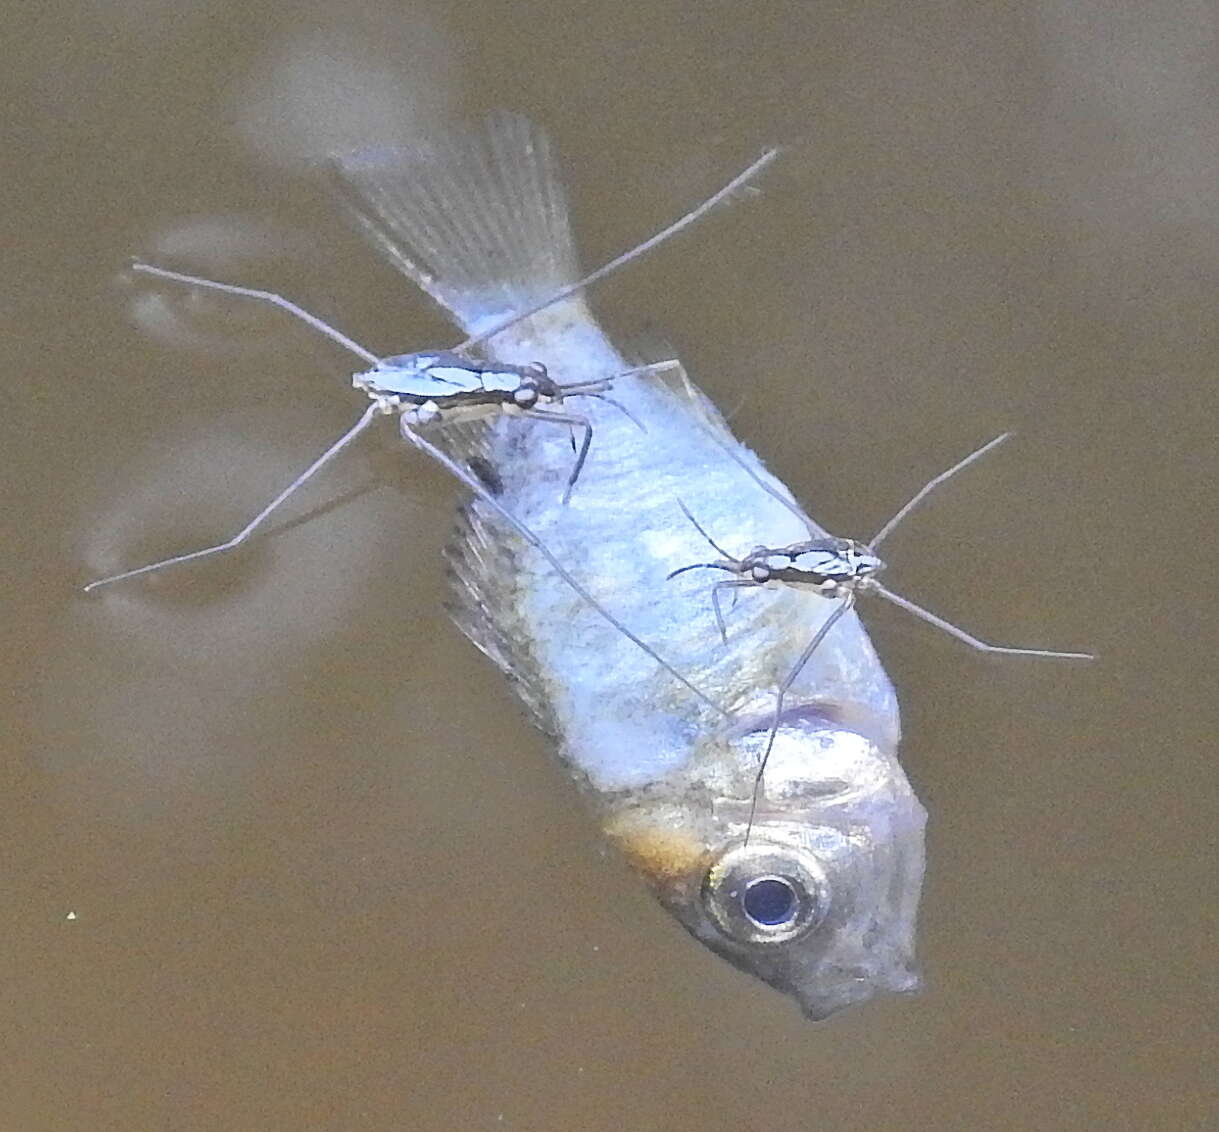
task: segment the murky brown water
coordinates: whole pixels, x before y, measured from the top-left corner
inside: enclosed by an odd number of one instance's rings
[[[6,561],[3,860],[3,1132],[92,1129],[724,1130],[749,1128],[1199,1128],[1213,1118],[1215,967],[1214,517],[1219,355],[1219,15],[1213,5],[1084,2],[628,5],[366,3],[362,6],[129,2],[42,7],[5,36]],[[870,619],[904,701],[906,767],[932,817],[922,933],[928,993],[855,1010],[820,1027],[686,938],[598,840],[502,681],[445,621],[439,559],[452,493],[439,472],[397,454],[388,435],[345,460],[299,510],[322,509],[233,562],[177,573],[91,602],[74,591],[88,577],[228,533],[353,417],[347,358],[277,317],[125,286],[117,272],[133,252],[287,291],[385,353],[448,340],[439,318],[356,241],[296,173],[302,155],[505,103],[548,124],[566,157],[588,261],[630,244],[772,141],[803,141],[754,204],[723,214],[606,287],[600,298],[617,325],[662,325],[701,382],[831,529],[866,535],[925,477],[1006,427],[1019,439],[943,493],[888,548],[900,589],[994,640],[1098,650],[1093,669],[984,660],[883,608]]]

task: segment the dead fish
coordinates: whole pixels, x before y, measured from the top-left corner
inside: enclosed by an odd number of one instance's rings
[[[874,995],[918,987],[913,943],[922,878],[925,815],[898,762],[899,716],[895,692],[854,612],[847,612],[788,689],[750,833],[749,826],[757,767],[774,720],[775,692],[831,608],[779,587],[738,610],[727,648],[706,615],[705,585],[666,583],[666,576],[701,552],[702,541],[675,505],[679,498],[702,522],[743,545],[809,537],[789,507],[752,489],[741,462],[790,501],[790,494],[732,434],[684,374],[682,380],[619,376],[613,393],[630,417],[594,402],[587,412],[598,433],[570,503],[561,503],[573,458],[568,437],[527,420],[500,418],[442,442],[496,486],[497,500],[549,546],[599,603],[662,651],[707,697],[699,698],[621,634],[557,577],[549,561],[477,496],[464,507],[449,554],[454,618],[469,638],[505,672],[598,814],[603,829],[675,917],[712,951],[798,1000],[815,1020]],[[562,383],[595,383],[637,365],[612,346],[577,292],[500,331],[505,321],[535,307],[580,278],[563,192],[545,134],[517,115],[498,114],[481,128],[337,166],[364,228],[391,263],[429,294],[496,362],[521,365],[539,361]]]

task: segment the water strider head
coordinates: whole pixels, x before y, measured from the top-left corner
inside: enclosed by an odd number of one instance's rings
[[[515,386],[507,391],[513,406],[519,409],[532,409],[540,405],[561,403],[563,399],[563,388],[550,377],[545,366],[538,362],[532,362],[516,367],[512,367],[518,380]]]
[[[616,809],[605,821],[606,830],[668,908],[698,940],[731,963],[797,999],[807,1016],[816,1020],[874,996],[915,991],[919,984],[914,952],[915,922],[924,866],[923,837],[925,815],[894,756],[853,725],[833,719],[827,708],[803,708],[787,713],[779,729],[747,839],[757,762],[773,719],[768,713],[752,728]]]

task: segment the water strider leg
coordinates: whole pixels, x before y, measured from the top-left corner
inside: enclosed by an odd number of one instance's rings
[[[747,846],[754,821],[765,770],[780,726],[782,710],[786,694],[814,653],[833,627],[854,604],[855,597],[853,592],[847,595],[825,620],[786,677],[777,692],[773,720],[755,778],[747,827],[744,842]]]
[[[302,321],[374,366],[379,364],[380,358],[325,322],[284,297],[276,293],[229,284],[177,272],[136,261],[131,264],[131,271],[233,295],[264,301],[276,306]]]
[[[506,318],[498,324],[467,339],[454,348],[456,352],[463,352],[483,343],[505,330],[574,294],[587,288],[632,260],[646,253],[695,222],[712,209],[739,191],[781,152],[776,148],[770,148],[748,167],[720,190],[661,231],[577,281],[563,288],[533,306]]]
[[[715,583],[712,588],[712,605],[722,642],[726,646],[727,642],[726,633],[726,626],[720,603],[719,591],[726,588],[734,590],[733,599],[734,608],[737,596],[735,592],[741,588],[758,588],[763,584],[751,580],[729,579]]]
[[[593,392],[584,392],[577,395],[592,398],[609,404],[620,412],[643,433],[647,433],[646,427],[638,417],[629,410],[619,401],[603,393]]]
[[[912,510],[913,510],[937,488],[953,477],[959,472],[1011,437],[1012,432],[1006,432],[993,439],[926,483],[879,531],[868,545],[875,552],[881,542],[890,535]]]
[[[375,403],[368,407],[356,423],[299,475],[236,534],[224,542],[205,548],[172,557],[90,582],[84,588],[84,592],[90,592],[100,587],[172,566],[192,561],[234,549],[246,541],[263,522],[299,488],[325,466],[367,428],[374,418],[385,411]]]
[[[611,384],[616,381],[627,378],[639,376],[650,376],[657,373],[661,373],[667,370],[681,367],[681,362],[675,358],[643,364],[618,373],[608,380]]]
[[[684,515],[708,544],[725,559],[730,562],[737,562],[738,560],[721,547],[709,534],[695,518],[683,500],[678,497],[677,502]],[[670,574],[670,578],[676,574]],[[684,567],[683,570],[691,567]]]
[[[499,501],[476,477],[403,421],[400,430],[405,440],[437,462],[498,515],[543,556],[559,576],[582,600],[609,624],[639,648],[701,701],[722,717],[731,721],[732,714],[709,697],[593,597],[578,579],[568,571],[561,561],[532,530]]]
[[[573,414],[560,413],[542,409],[530,409],[521,411],[520,415],[532,419],[568,425],[574,428],[582,428],[584,433],[574,465],[567,481],[561,502],[567,504],[584,465],[591,445],[593,431],[591,423],[587,418]]]
[[[677,503],[687,519],[706,542],[727,561],[716,563],[694,563],[671,571],[666,577],[666,581],[686,572],[697,569],[716,569],[733,572],[730,562],[739,565],[739,561],[717,544],[694,517],[682,499],[678,498]],[[719,597],[719,590],[724,587],[735,589],[760,585],[753,580],[730,579],[715,584],[712,588],[712,606],[722,643],[727,645],[726,628]],[[733,609],[736,602],[736,592],[733,594]]]
[[[867,581],[867,589],[924,621],[940,629],[978,651],[1006,655],[1017,655],[1054,659],[1095,660],[1095,654],[993,645],[980,640],[953,624],[886,588],[869,577]]]
[[[824,532],[820,531],[799,506],[781,490],[764,478],[742,458],[736,449],[735,443],[730,443],[721,436],[719,430],[708,417],[700,392],[683,370],[681,377],[691,404],[694,408],[707,435],[732,461],[738,465],[755,484],[800,520],[805,526],[812,538],[822,537]],[[687,517],[693,519],[687,511]]]
[[[564,387],[564,396],[587,396],[610,404],[627,418],[642,432],[646,434],[648,430],[641,420],[623,404],[614,398],[607,395],[606,391],[613,388],[617,381],[632,377],[649,376],[674,368],[680,369],[681,363],[676,359],[669,359],[662,361],[638,366],[615,374],[608,378],[595,382],[590,382],[586,388],[580,388],[581,383],[576,383],[575,388]]]

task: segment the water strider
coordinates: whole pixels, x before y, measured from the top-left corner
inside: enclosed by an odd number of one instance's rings
[[[758,766],[755,793],[756,800],[781,723],[785,698],[791,685],[843,615],[852,608],[859,594],[874,593],[980,652],[1047,659],[1093,660],[1093,654],[990,644],[882,585],[875,576],[887,566],[877,553],[882,542],[897,529],[901,522],[937,488],[1009,438],[1010,432],[994,438],[924,484],[867,543],[827,535],[789,498],[764,479],[727,444],[724,450],[760,488],[790,510],[806,525],[808,538],[785,546],[756,546],[742,558],[734,557],[719,545],[680,500],[679,504],[688,521],[721,557],[719,561],[694,563],[669,572],[666,581],[693,570],[715,569],[735,576],[712,585],[711,604],[721,640],[727,644],[727,633],[720,600],[721,590],[730,589],[735,599],[738,590],[782,585],[836,601],[777,690],[772,726]]]
[[[722,716],[729,714],[589,593],[587,589],[537,535],[499,503],[476,476],[422,434],[441,425],[470,424],[492,416],[507,415],[582,428],[584,435],[560,496],[565,505],[585,463],[594,431],[589,419],[542,407],[561,404],[566,396],[587,396],[611,405],[643,432],[644,426],[626,408],[605,394],[619,378],[659,372],[676,364],[667,360],[564,383],[554,381],[545,365],[535,360],[516,363],[481,360],[471,353],[522,321],[560,303],[680,232],[739,191],[775,158],[778,150],[770,149],[711,197],[650,238],[580,279],[564,281],[520,310],[506,304],[453,349],[381,357],[291,301],[275,293],[210,280],[138,262],[131,266],[135,272],[275,305],[363,359],[372,369],[355,374],[352,384],[372,402],[356,422],[229,540],[91,581],[84,592],[238,548],[303,485],[325,467],[380,416],[397,415],[401,436],[443,466],[536,549],[571,590],[621,635]],[[381,208],[404,176],[440,192],[479,201],[489,211],[464,218],[472,228],[428,235],[426,228],[417,230],[425,257],[430,239],[454,239],[468,257],[465,270],[482,271],[476,246],[478,226],[491,216],[514,225],[518,198],[531,196],[538,186],[517,181],[520,172],[529,173],[535,147],[544,152],[547,143],[523,117],[504,113],[489,120],[485,134],[456,137],[439,149],[369,151],[333,159],[333,172],[361,226],[370,231],[365,206]],[[395,263],[413,277],[441,286],[423,260]],[[429,223],[423,208],[400,216],[401,224]]]
[[[815,1018],[881,993],[915,988],[914,931],[923,871],[923,812],[897,761],[898,713],[894,691],[857,619],[850,612],[794,683],[747,844],[756,768],[773,721],[774,691],[806,645],[809,619],[803,597],[789,590],[740,613],[727,648],[709,625],[702,586],[665,586],[664,575],[696,552],[698,535],[675,513],[674,498],[683,498],[706,522],[744,539],[801,538],[805,528],[775,499],[743,500],[738,465],[706,430],[701,395],[672,368],[661,375],[614,377],[613,394],[631,418],[593,399],[587,409],[598,438],[569,505],[561,503],[572,460],[566,436],[501,414],[465,431],[440,430],[435,437],[453,459],[488,469],[498,493],[477,492],[464,508],[449,553],[453,616],[472,641],[503,669],[598,814],[601,826],[676,918],[711,950],[795,998]],[[344,173],[359,217],[389,260],[437,301],[497,364],[524,365],[539,357],[567,382],[596,382],[630,371],[636,361],[611,345],[585,306],[563,195],[543,136],[515,129],[471,150],[466,144],[430,147],[414,157]],[[689,679],[676,683],[555,572],[556,559],[578,576],[595,602],[664,650],[666,660]],[[767,475],[750,452],[740,448],[738,457]]]
[[[617,404],[606,394],[618,377],[662,370],[670,364],[662,361],[594,381],[557,383],[540,361],[519,365],[487,363],[462,352],[476,348],[481,338],[470,339],[453,349],[380,357],[278,294],[214,281],[136,261],[130,266],[133,272],[223,293],[267,301],[312,326],[373,365],[371,369],[353,376],[352,385],[388,413],[398,413],[401,428],[417,431],[443,425],[467,424],[502,412],[583,429],[583,435],[562,498],[567,503],[592,445],[592,424],[583,416],[555,411],[548,406],[562,405],[566,397],[588,396]],[[86,590],[233,547],[232,540],[191,554],[151,564],[91,583]],[[361,422],[339,440],[340,449],[365,427]],[[676,225],[684,228],[694,214],[687,214]],[[757,162],[741,176],[751,176],[760,168]],[[641,249],[637,246],[623,260],[635,257]],[[302,479],[290,486],[292,491],[301,485]],[[315,473],[326,461],[309,471]]]

